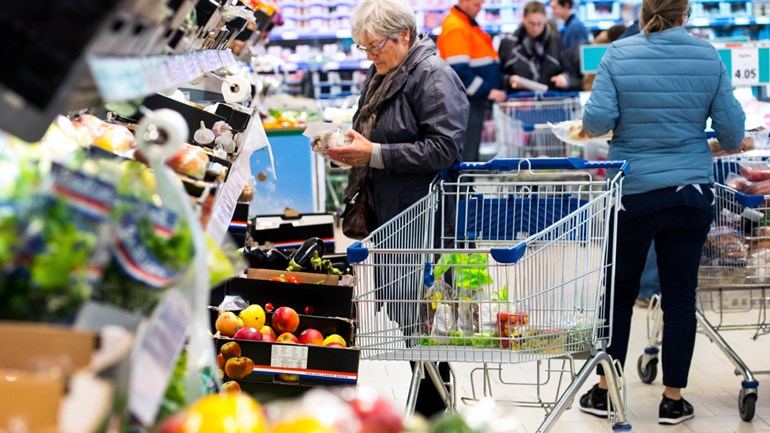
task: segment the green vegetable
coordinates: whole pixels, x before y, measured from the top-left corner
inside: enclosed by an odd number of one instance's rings
[[[294,259],[291,259],[287,268],[287,271],[293,272],[302,271],[304,268],[295,262]]]
[[[325,262],[329,262],[330,263],[331,262],[327,260],[323,260],[319,255],[318,251],[317,250],[313,252],[313,256],[311,257],[309,261],[311,266],[314,271],[319,272],[323,270],[324,268],[324,264]]]
[[[333,266],[332,262],[329,260],[323,260],[323,263],[322,267],[325,272],[329,275],[335,275],[339,276],[343,275],[342,271],[339,269]]]
[[[482,286],[491,284],[493,281],[487,271],[487,256],[475,253],[471,254],[443,254],[435,267],[435,274],[437,278],[441,278],[449,269],[454,269],[454,277],[455,287],[460,288],[477,290]]]

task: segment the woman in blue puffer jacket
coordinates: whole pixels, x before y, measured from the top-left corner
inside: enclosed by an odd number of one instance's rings
[[[583,118],[583,127],[588,134],[598,136],[614,131],[608,157],[614,160],[627,160],[630,164],[623,183],[622,206],[618,214],[612,335],[608,353],[623,364],[626,358],[633,305],[640,289],[640,279],[650,244],[654,239],[661,284],[664,329],[662,347],[663,397],[659,407],[659,424],[675,424],[693,417],[693,407],[681,397],[681,389],[686,387],[696,334],[695,294],[700,256],[714,215],[712,159],[704,132],[708,117],[723,149],[737,149],[742,143],[745,119],[742,108],[734,96],[726,69],[713,45],[687,34],[683,27],[689,16],[687,0],[643,0],[641,16],[642,33],[613,43],[602,59]],[[600,369],[600,382],[580,399],[580,410],[599,416],[607,415],[606,383]]]

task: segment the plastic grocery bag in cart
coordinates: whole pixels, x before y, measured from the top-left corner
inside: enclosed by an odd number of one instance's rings
[[[609,147],[609,142],[612,138],[612,132],[599,137],[592,137],[588,136],[583,133],[582,120],[569,120],[564,122],[554,123],[547,123],[557,138],[572,145],[584,148],[584,158],[590,160],[602,160],[607,158]]]

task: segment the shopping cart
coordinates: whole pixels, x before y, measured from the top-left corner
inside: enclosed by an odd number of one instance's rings
[[[573,158],[551,159],[513,159],[457,165],[431,186],[428,195],[348,249],[348,260],[355,268],[357,282],[354,300],[358,322],[356,337],[363,360],[415,361],[406,411],[413,412],[420,381],[426,370],[448,407],[455,408],[455,388],[440,379],[435,362],[491,363],[518,363],[551,359],[588,351],[589,359],[549,413],[538,431],[547,431],[571,403],[578,390],[597,365],[602,364],[610,385],[610,396],[617,411],[613,415],[618,429],[629,429],[621,396],[621,371],[604,350],[610,339],[610,320],[602,319],[601,308],[605,292],[605,276],[612,276],[614,260],[609,243],[616,229],[614,222],[620,199],[623,162],[589,162]],[[554,170],[585,170],[604,167],[619,169],[618,175],[605,181],[595,181],[587,171],[580,171],[568,180],[554,180]]]
[[[571,152],[571,147],[556,137],[547,124],[577,119],[581,118],[581,108],[578,93],[564,93],[548,92],[539,95],[529,93],[513,94],[509,100],[493,105],[493,120],[495,124],[495,133],[498,146],[497,158],[554,157],[569,157]]]
[[[720,334],[722,330],[755,330],[754,339],[770,332],[770,324],[767,319],[767,308],[770,301],[767,291],[770,286],[770,203],[770,195],[754,195],[741,192],[726,184],[742,188],[748,184],[738,182],[735,176],[743,165],[759,163],[767,167],[769,155],[763,151],[755,151],[745,154],[717,158],[714,165],[716,182],[714,191],[715,197],[716,217],[704,246],[698,278],[698,296],[696,318],[702,332],[715,343],[736,368],[735,374],[743,376],[738,402],[740,416],[745,421],[751,421],[755,415],[758,381],[753,377],[757,374],[770,374],[770,371],[752,371]],[[650,301],[647,325],[648,345],[637,361],[637,370],[643,383],[652,383],[657,376],[658,357],[663,325],[660,297],[656,294]],[[756,321],[746,322],[732,313],[753,311],[757,310]]]

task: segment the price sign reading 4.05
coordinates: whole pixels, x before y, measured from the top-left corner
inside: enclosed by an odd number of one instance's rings
[[[757,48],[733,48],[731,53],[732,73],[732,84],[736,86],[743,85],[754,85],[759,83],[759,53]]]

